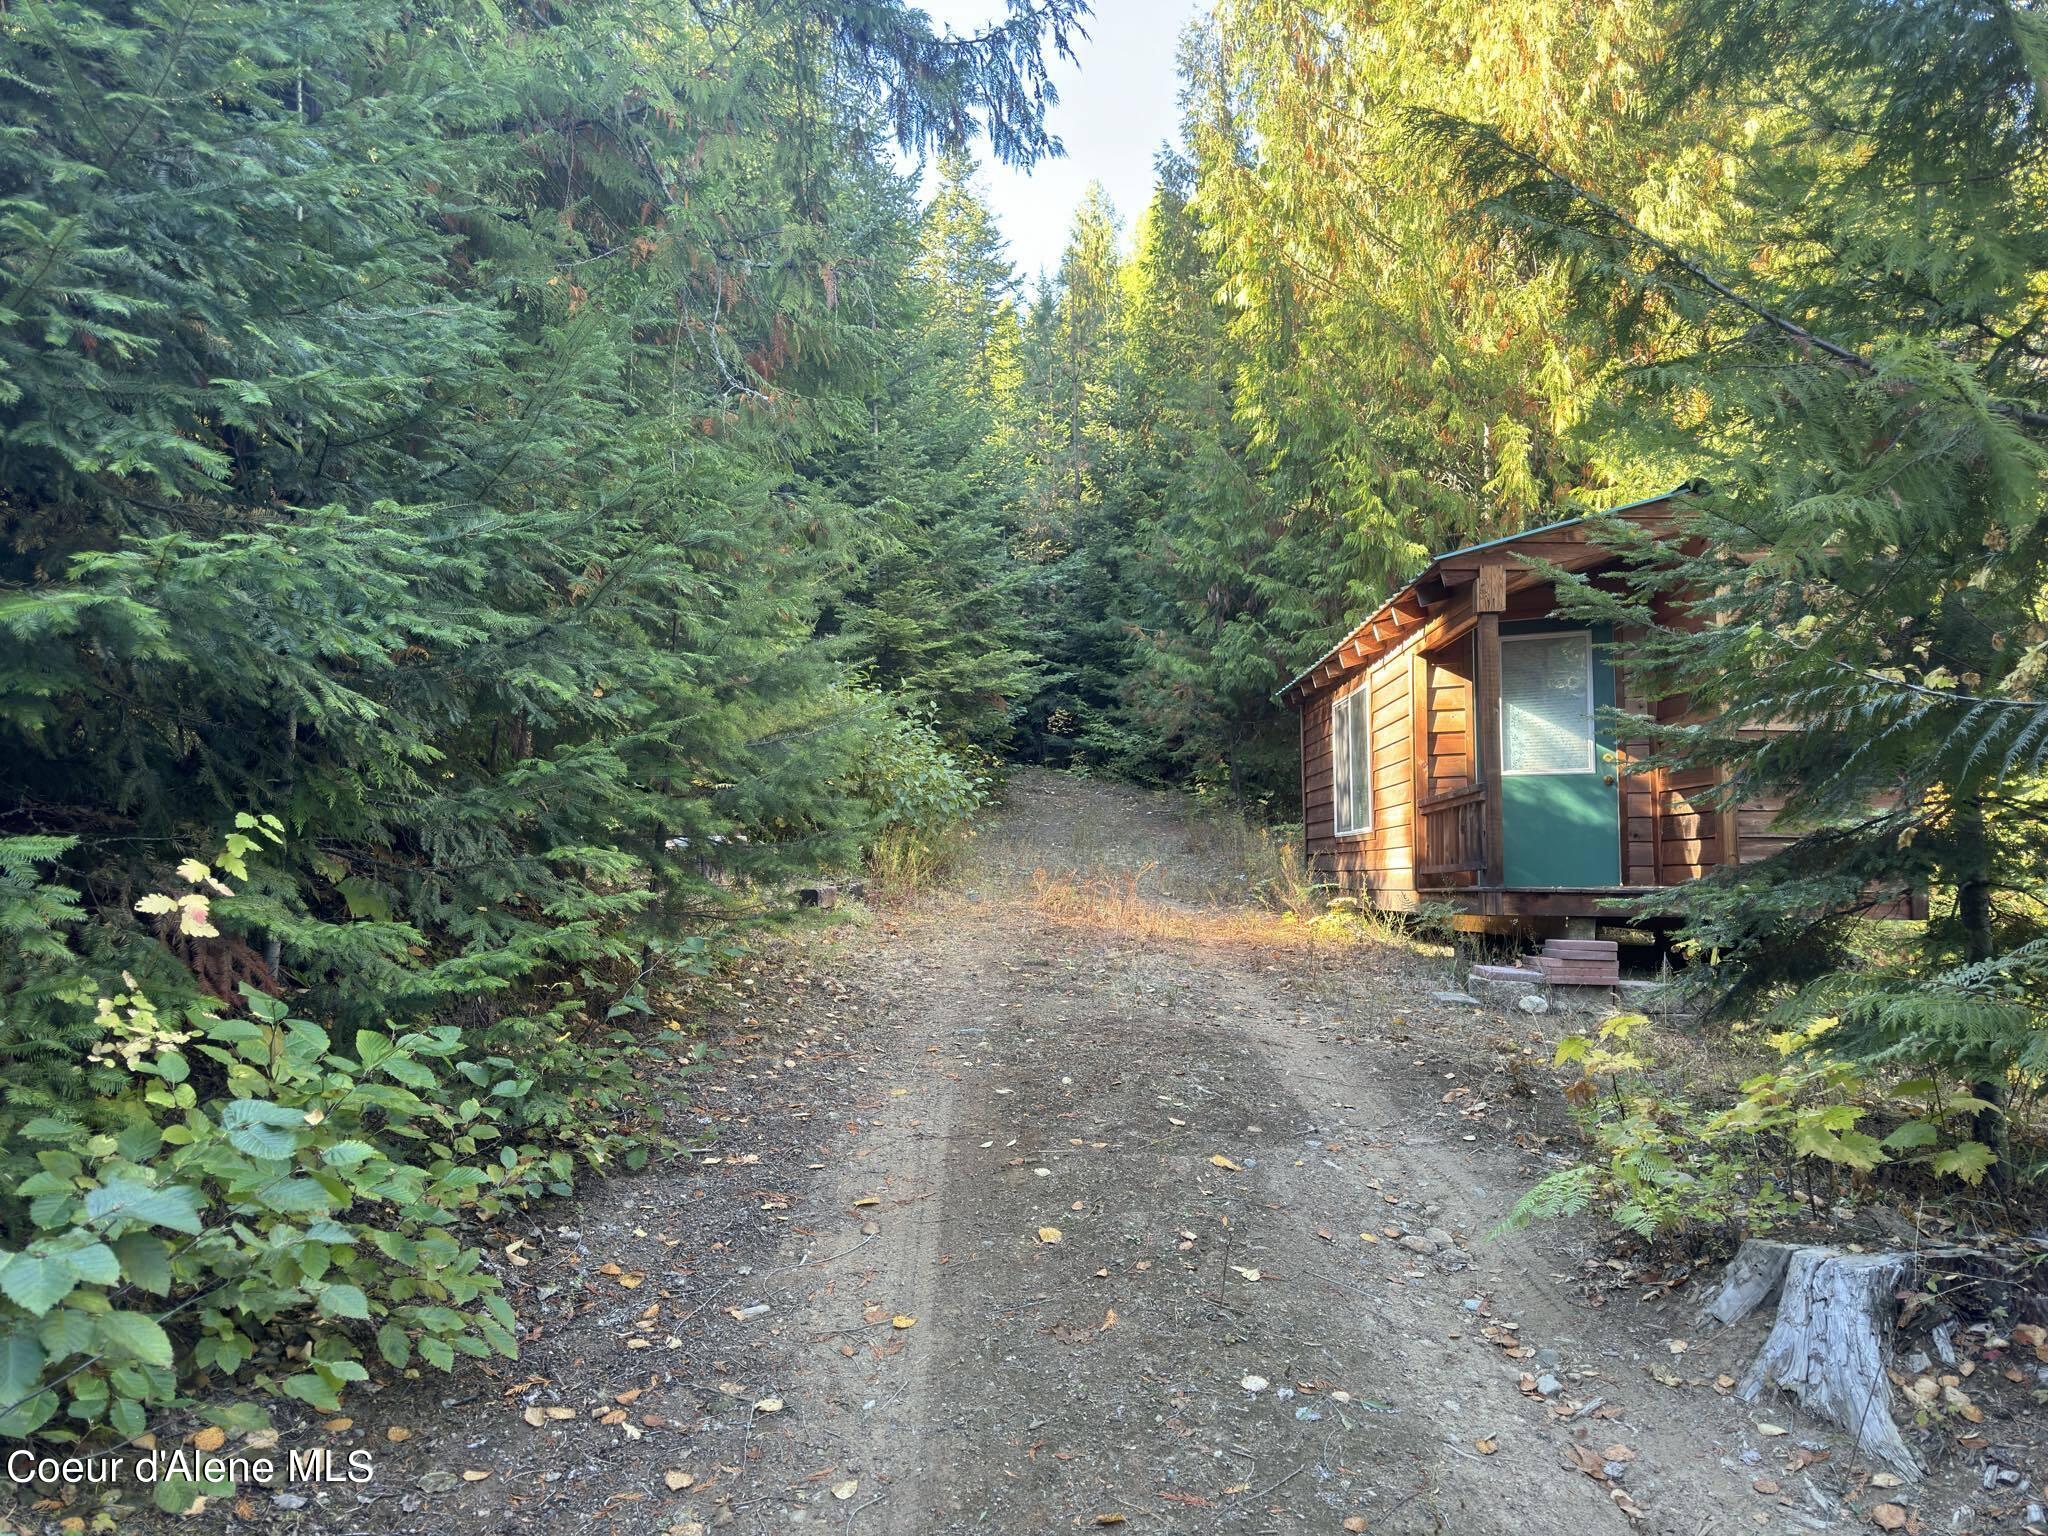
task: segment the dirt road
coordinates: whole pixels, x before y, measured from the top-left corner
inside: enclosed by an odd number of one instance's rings
[[[1861,1484],[1837,1438],[1786,1408],[1749,1409],[1713,1390],[1753,1341],[1695,1336],[1692,1289],[1587,1289],[1582,1235],[1485,1238],[1540,1166],[1529,1153],[1553,1024],[1430,1004],[1433,961],[1399,948],[1315,953],[1284,925],[1229,905],[1238,870],[1163,797],[1027,774],[957,890],[812,940],[747,980],[731,1008],[720,1067],[692,1079],[693,1111],[719,1130],[708,1153],[600,1189],[531,1230],[512,1283],[534,1330],[518,1365],[352,1398],[353,1423],[309,1436],[377,1452],[377,1482],[244,1506],[257,1526],[337,1532],[769,1532],[813,1527],[853,1536],[1025,1533],[1117,1525],[1148,1532],[1683,1533],[1848,1529]]]

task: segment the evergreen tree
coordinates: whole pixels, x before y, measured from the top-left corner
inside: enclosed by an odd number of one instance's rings
[[[1041,623],[1039,647],[1053,675],[1029,709],[1030,752],[1041,759],[1068,761],[1077,750],[1090,762],[1121,762],[1131,751],[1117,714],[1131,640],[1122,573],[1133,531],[1132,511],[1111,493],[1119,441],[1116,418],[1122,354],[1124,299],[1119,220],[1101,185],[1091,184],[1079,208],[1056,277],[1041,287],[1027,335],[1025,359],[1026,390],[1035,414],[1026,535],[1040,562],[1033,607]]]
[[[992,752],[1008,746],[1014,715],[1036,680],[1021,589],[1026,569],[1012,559],[1009,506],[1015,495],[1016,456],[1005,441],[1004,425],[1016,408],[1014,276],[990,212],[973,185],[974,165],[962,152],[941,157],[937,193],[915,231],[902,225],[905,254],[890,329],[896,341],[869,405],[870,428],[843,449],[832,470],[851,533],[855,571],[823,619],[870,684],[930,716],[943,738]]]
[[[1120,495],[1130,504],[1136,522],[1130,584],[1137,635],[1124,697],[1134,731],[1142,735],[1161,772],[1223,782],[1239,800],[1249,793],[1289,801],[1299,777],[1288,716],[1271,698],[1303,635],[1320,624],[1314,550],[1332,554],[1327,541],[1301,535],[1268,485],[1234,408],[1241,358],[1218,296],[1223,284],[1191,200],[1194,167],[1177,152],[1161,151],[1154,197],[1141,226],[1130,268]]]
[[[1529,137],[1441,115],[1419,119],[1418,142],[1459,162],[1503,240],[1562,258],[1587,332],[1645,361],[1623,398],[1641,434],[1684,446],[1712,488],[1681,544],[1645,568],[1633,602],[1580,601],[1643,628],[1644,683],[1693,704],[1692,723],[1662,733],[1666,760],[1725,767],[1732,801],[1783,802],[1782,824],[1803,834],[1775,857],[1675,895],[1699,947],[1726,960],[1737,1001],[1795,984],[1794,1013],[1829,1022],[1825,1046],[1973,1078],[1979,1108],[1976,1138],[1939,1154],[1966,1176],[1998,1170],[2007,1078],[2037,1082],[2048,1061],[2048,928],[2037,898],[2045,874],[2041,784],[2048,734],[2041,684],[2048,413],[2040,292],[2048,269],[2048,219],[2039,176],[2041,20],[2029,12],[1937,5],[1904,10],[1852,0],[1800,7],[1700,0],[1671,17],[1671,52],[1650,107],[1744,123],[1712,146],[1717,177],[1703,208],[1648,215],[1592,168],[1571,172]],[[1923,940],[1893,966],[1857,965],[1857,917],[1911,887],[1935,906]]]
[[[1,367],[0,818],[10,930],[26,935],[0,1014],[15,1045],[58,1028],[48,997],[74,957],[138,974],[163,998],[268,987],[344,1024],[452,1016],[491,1024],[493,1041],[559,1052],[558,1114],[584,1063],[575,1046],[661,949],[681,956],[754,885],[853,856],[866,816],[838,782],[865,750],[844,706],[842,660],[814,637],[845,509],[806,469],[867,424],[875,380],[891,365],[898,275],[870,261],[870,234],[904,219],[892,145],[951,147],[979,128],[1012,159],[1046,153],[1044,50],[1065,48],[1076,0],[1021,4],[985,37],[946,38],[901,4],[524,7],[283,6],[250,0],[179,12],[83,1],[10,17],[0,140]],[[287,849],[217,909],[218,940],[163,933],[129,908],[245,810],[281,816]]]

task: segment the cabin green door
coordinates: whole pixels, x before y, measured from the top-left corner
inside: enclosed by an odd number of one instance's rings
[[[1619,790],[1609,731],[1596,712],[1614,705],[1614,681],[1605,628],[1521,624],[1502,627],[1500,729],[1505,880],[1508,887],[1596,887],[1620,884]]]

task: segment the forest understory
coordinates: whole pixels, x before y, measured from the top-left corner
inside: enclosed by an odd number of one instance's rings
[[[1297,927],[1242,901],[1235,844],[1181,798],[1027,772],[948,885],[781,943],[739,972],[711,1022],[712,1062],[680,1086],[686,1116],[716,1133],[704,1148],[492,1227],[490,1248],[522,1320],[521,1359],[370,1384],[337,1420],[302,1413],[279,1443],[372,1452],[377,1476],[362,1487],[249,1489],[161,1529],[445,1536],[587,1528],[603,1533],[853,1531],[859,1536],[1092,1529],[1106,1520],[1165,1532],[1366,1529],[1383,1533],[1854,1531],[1893,1502],[1922,1530],[2018,1530],[2032,1494],[1981,1489],[1986,1466],[2039,1466],[2048,1418],[1988,1363],[1968,1380],[1986,1418],[1914,1436],[1933,1471],[1908,1491],[1791,1402],[1740,1403],[1728,1390],[1761,1340],[1760,1322],[1722,1331],[1698,1318],[1718,1271],[1617,1249],[1587,1224],[1506,1235],[1495,1230],[1570,1126],[1547,1072],[1560,1023],[1434,1003],[1451,966],[1443,952],[1380,942],[1310,951]]]
[[[2048,1077],[2048,12],[1938,0],[1598,0],[1585,4],[1220,0],[1184,26],[1143,206],[1087,191],[1051,270],[1018,270],[987,177],[1059,158],[1059,85],[1089,57],[1085,0],[1005,0],[963,31],[902,0],[25,0],[0,10],[0,1441],[35,1453],[246,1452],[318,1435],[378,1456],[368,1503],[181,1467],[142,1502],[219,1523],[341,1532],[816,1520],[862,1533],[1070,1522],[1268,1529],[1327,1515],[1395,1531],[1634,1521],[1678,1532],[1863,1520],[1904,1530],[2038,1527]],[[1436,904],[1400,923],[1302,857],[1303,728],[1281,693],[1439,553],[1565,522],[1613,559],[1555,578],[1547,618],[1609,635],[1630,710],[1582,709],[1587,764],[1604,729],[1698,867],[1712,821],[1766,820],[1768,857],[1730,859],[1613,914],[1673,934],[1686,1010],[1495,1021],[1429,997],[1462,978]],[[1722,1345],[1685,1320],[1705,1263],[1783,1234],[1906,1248],[1887,1401],[1938,1470],[1911,1498],[1789,1418],[1776,1436],[1719,1390]],[[137,1529],[128,1486],[86,1495],[62,1475],[15,1487],[23,1535]],[[1393,822],[1370,765],[1355,749],[1343,836]],[[867,880],[867,922],[802,905],[800,893]],[[1447,761],[1507,734],[1477,703]],[[1649,497],[1673,503],[1661,535],[1612,515]]]

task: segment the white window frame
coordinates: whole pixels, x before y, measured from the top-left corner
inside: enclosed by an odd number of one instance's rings
[[[1585,647],[1585,717],[1588,723],[1586,761],[1584,767],[1539,769],[1509,768],[1506,763],[1508,702],[1505,686],[1501,691],[1497,727],[1501,734],[1503,776],[1569,776],[1596,772],[1598,759],[1598,727],[1594,672],[1595,643],[1591,630],[1566,630],[1539,631],[1499,637],[1502,648],[1518,642],[1553,641],[1562,638],[1581,638]],[[1503,678],[1507,668],[1503,662]]]
[[[1332,816],[1333,835],[1340,837],[1363,835],[1371,832],[1373,825],[1373,805],[1370,676],[1334,699],[1331,706]],[[1338,752],[1341,713],[1347,710],[1354,712],[1362,708],[1365,713],[1364,728],[1361,734],[1364,762],[1353,765],[1354,775],[1363,786],[1364,818],[1360,825],[1346,826],[1344,818],[1350,796],[1343,793]]]

